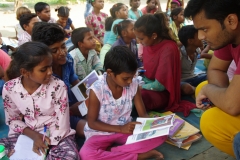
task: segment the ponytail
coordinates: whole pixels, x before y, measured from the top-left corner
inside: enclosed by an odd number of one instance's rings
[[[115,19],[118,18],[116,16],[116,12],[119,11],[124,4],[122,3],[117,3],[115,4],[114,4],[110,10],[110,13],[114,20]]]
[[[134,29],[145,34],[146,36],[151,37],[153,33],[156,33],[158,37],[159,38],[168,40],[172,40],[174,41],[171,35],[170,36],[169,28],[167,25],[166,18],[164,14],[162,13],[157,13],[153,15],[152,14],[148,14],[144,15],[141,17],[135,22]]]

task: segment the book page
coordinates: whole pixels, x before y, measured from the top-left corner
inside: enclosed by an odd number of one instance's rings
[[[10,160],[43,160],[43,159],[45,156],[43,153],[40,157],[37,153],[33,152],[32,147],[33,149],[33,140],[30,138],[24,135],[21,135],[19,136],[14,149],[15,149],[15,150],[14,154],[10,157]]]
[[[172,126],[173,125],[174,115],[176,114],[171,114],[173,115],[162,116],[164,117],[152,118],[137,118],[136,122],[141,122],[141,124],[139,124],[135,125],[135,130],[134,128],[133,134],[137,134],[151,131],[161,129],[168,128]]]
[[[19,47],[18,46],[18,41],[15,39],[11,39],[7,37],[1,37],[2,40],[5,45],[11,46],[15,48]]]
[[[126,144],[129,144],[138,142],[143,141],[145,140],[154,138],[166,135],[170,134],[169,133],[170,127],[167,128],[156,130],[151,131],[138,134],[134,134],[128,137],[127,142],[126,140]]]
[[[98,81],[98,75],[94,69],[92,72],[81,81],[73,87],[71,89],[75,96],[79,102],[82,101],[84,101],[87,97],[88,99],[87,93],[86,95],[86,91],[97,79]]]

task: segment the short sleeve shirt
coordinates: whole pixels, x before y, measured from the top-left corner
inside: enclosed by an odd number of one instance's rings
[[[87,91],[88,95],[90,90],[92,90],[96,95],[100,103],[100,108],[99,113],[98,120],[107,124],[114,125],[123,125],[131,121],[131,116],[130,116],[132,109],[132,101],[134,97],[136,94],[138,87],[138,83],[137,79],[133,79],[132,83],[128,86],[123,88],[122,96],[117,100],[113,98],[112,92],[109,88],[106,79],[107,74],[105,73],[101,76],[100,76],[99,80],[95,81],[92,85]],[[84,128],[84,132],[87,139],[95,135],[106,135],[115,134],[112,132],[107,132],[99,131],[91,129],[88,125],[88,123],[87,122]],[[120,101],[119,103],[117,102]]]
[[[240,65],[239,61],[240,57],[240,45],[239,45],[235,47],[234,48],[232,44],[230,44],[221,49],[217,50],[214,51],[214,55],[218,58],[222,60],[229,61],[230,61],[234,60],[236,64],[237,68],[235,72],[235,74],[240,74]]]

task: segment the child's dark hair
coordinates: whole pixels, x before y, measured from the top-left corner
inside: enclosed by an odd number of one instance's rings
[[[63,29],[57,24],[53,23],[41,22],[36,22],[33,28],[31,38],[32,36],[32,41],[36,41],[41,42],[49,46],[54,44],[54,43],[63,41],[65,38],[65,33]]]
[[[119,11],[122,7],[122,6],[126,5],[122,3],[117,3],[115,4],[114,4],[110,10],[111,17],[112,16],[115,20],[117,18],[115,12]]]
[[[173,9],[171,12],[170,16],[172,20],[174,20],[174,16],[178,16],[179,13],[184,10],[182,7],[178,7],[178,8]]]
[[[33,68],[37,66],[40,63],[47,57],[45,56],[51,56],[51,53],[49,49],[45,44],[38,42],[26,42],[17,49],[11,56],[12,56],[12,60],[7,70],[6,69],[6,73],[8,80],[10,80],[18,77],[21,76],[20,69],[24,68],[25,69],[28,71],[33,71]]]
[[[178,35],[180,41],[186,48],[188,44],[188,39],[193,39],[195,34],[199,31],[193,27],[195,26],[191,25],[186,25],[188,26],[184,26],[179,30]]]
[[[55,9],[56,12],[58,12],[58,16],[63,17],[69,17],[70,8],[69,8],[65,6],[61,6],[61,7]]]
[[[129,24],[133,22],[130,20],[124,20],[115,25],[113,29],[114,33],[120,36],[121,38],[122,36],[122,31],[126,30]]]
[[[25,30],[23,26],[24,25],[28,25],[30,22],[32,18],[36,17],[38,16],[34,13],[28,13],[30,14],[25,14],[21,15],[19,20],[20,26],[21,26],[23,30]]]
[[[105,31],[111,31],[112,25],[114,20],[113,17],[107,17],[105,21]]]
[[[81,28],[74,29],[71,36],[72,43],[73,43],[75,48],[78,48],[78,42],[83,42],[84,38],[86,33],[92,31],[91,28],[85,27],[79,27]]]
[[[131,73],[135,73],[137,69],[138,65],[136,58],[136,56],[128,47],[124,46],[117,46],[115,47],[114,47],[108,51],[105,57],[104,64],[104,66],[105,70],[110,69],[111,69],[114,74],[117,75],[123,73],[121,72]]]
[[[159,39],[160,38],[169,40],[173,40],[169,32],[169,27],[167,26],[166,19],[165,15],[161,13],[158,13],[153,15],[151,14],[147,14],[142,16],[136,21],[134,25],[134,29],[145,34],[143,35],[147,35],[145,36],[151,37],[153,33],[156,33]]]
[[[50,5],[44,2],[39,2],[34,5],[35,13],[40,12],[41,12],[48,6]]]

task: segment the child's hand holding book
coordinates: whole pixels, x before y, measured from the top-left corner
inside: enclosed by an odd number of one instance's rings
[[[34,137],[33,138],[34,143],[33,144],[33,151],[39,155],[41,155],[41,153],[46,154],[46,152],[45,152],[48,148],[48,147],[45,143],[46,140],[47,144],[50,144],[51,142],[49,138],[49,137],[43,135],[43,134],[36,132]],[[44,137],[44,142],[43,140]]]
[[[124,125],[120,126],[119,125],[120,131],[120,133],[131,134],[133,134],[133,130],[134,130],[136,124],[141,124],[141,122],[130,122]]]

